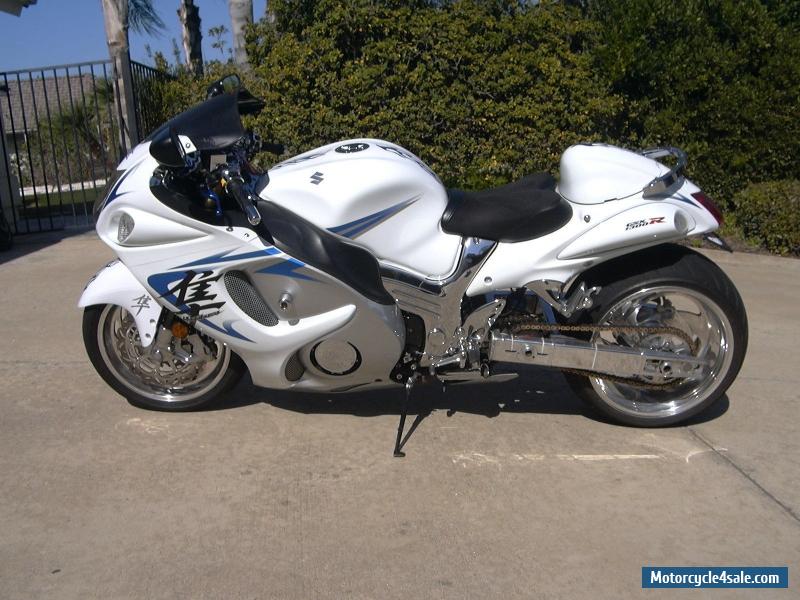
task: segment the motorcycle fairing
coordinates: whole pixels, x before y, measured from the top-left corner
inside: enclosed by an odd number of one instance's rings
[[[394,302],[381,304],[362,295],[351,286],[311,263],[313,251],[297,257],[288,252],[288,235],[277,236],[273,244],[257,235],[251,227],[210,225],[174,210],[154,196],[149,185],[157,163],[136,149],[127,160],[129,167],[116,199],[99,214],[96,228],[103,241],[115,250],[140,291],[153,299],[153,322],[136,321],[140,331],[153,334],[162,306],[195,320],[199,330],[229,345],[247,364],[254,382],[264,387],[324,390],[388,384],[387,377],[399,358],[405,339],[402,317]],[[356,346],[361,358],[358,370],[336,376],[316,367],[312,359],[314,348],[323,340]],[[268,328],[253,319],[233,298],[226,287],[225,274],[234,270],[247,279],[279,322]],[[131,236],[157,230],[159,236],[142,245],[127,245],[116,239],[121,213],[133,214],[135,223]],[[134,296],[124,286],[111,283],[126,293],[110,296],[86,295],[81,304],[110,303],[129,309]],[[287,379],[287,365],[298,360],[306,372],[300,380]],[[345,239],[327,232],[323,234],[338,244],[352,246],[351,252],[367,253]],[[280,309],[283,295],[291,296],[291,315]],[[312,224],[301,227],[300,237],[306,237]],[[143,346],[148,346],[150,339],[142,335]],[[275,220],[283,209],[275,207]],[[291,229],[284,214],[285,229]],[[377,266],[368,254],[374,267],[377,278]]]
[[[195,316],[197,328],[231,345],[249,367],[254,383],[271,388],[297,387],[307,389],[351,388],[388,382],[386,378],[399,357],[404,341],[401,315],[395,304],[383,305],[365,298],[326,273],[257,240],[250,245],[260,249],[221,256],[204,257],[148,277],[148,284],[160,300],[183,316]],[[332,340],[355,347],[360,356],[359,368],[351,373],[332,375],[314,364],[313,348],[324,340]],[[259,324],[234,298],[224,276],[232,271],[250,283],[275,319],[274,325]],[[307,370],[301,381],[290,381],[285,374],[287,365],[295,354]],[[286,298],[290,298],[288,310],[281,308]]]
[[[299,216],[272,202],[259,202],[258,207],[267,226],[268,235],[275,245],[295,257],[312,265],[351,287],[364,296],[374,302],[386,305],[393,305],[394,301],[381,284],[381,277],[377,261],[368,250],[320,228]]]

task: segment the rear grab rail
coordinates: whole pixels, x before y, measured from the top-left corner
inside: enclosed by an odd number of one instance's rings
[[[647,158],[656,159],[668,156],[672,156],[676,158],[677,162],[668,172],[654,179],[643,188],[643,197],[648,198],[665,195],[675,184],[683,180],[688,158],[686,153],[679,148],[669,146],[667,147],[657,147],[641,150],[639,153]]]

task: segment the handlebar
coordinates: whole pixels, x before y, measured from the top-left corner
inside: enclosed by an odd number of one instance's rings
[[[255,199],[250,192],[246,189],[244,181],[240,176],[236,175],[226,180],[225,188],[233,197],[237,202],[247,218],[249,223],[253,226],[258,226],[261,222],[261,216],[255,205]]]

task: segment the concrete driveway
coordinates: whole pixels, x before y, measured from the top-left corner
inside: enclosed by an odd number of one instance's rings
[[[112,254],[90,233],[40,248],[23,239],[16,255],[0,254],[0,401],[0,598],[628,598],[701,597],[702,592],[640,589],[642,565],[789,565],[790,590],[725,590],[714,597],[797,598],[800,560],[800,361],[800,261],[740,254],[708,253],[729,273],[744,297],[750,320],[750,348],[744,367],[723,408],[688,426],[652,431],[610,425],[585,412],[559,374],[532,370],[513,383],[419,392],[414,410],[429,412],[408,442],[406,459],[391,458],[400,391],[342,396],[294,396],[241,385],[216,410],[184,414],[151,413],[130,406],[99,379],[85,355],[80,335],[81,315],[75,304],[85,282]]]

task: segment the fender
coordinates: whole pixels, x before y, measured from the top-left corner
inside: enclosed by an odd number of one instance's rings
[[[134,318],[141,340],[143,347],[148,347],[153,341],[161,312],[162,308],[151,295],[134,276],[127,266],[118,260],[111,262],[95,274],[87,284],[80,298],[78,305],[81,309],[93,305],[110,304],[119,306],[129,311]]]

